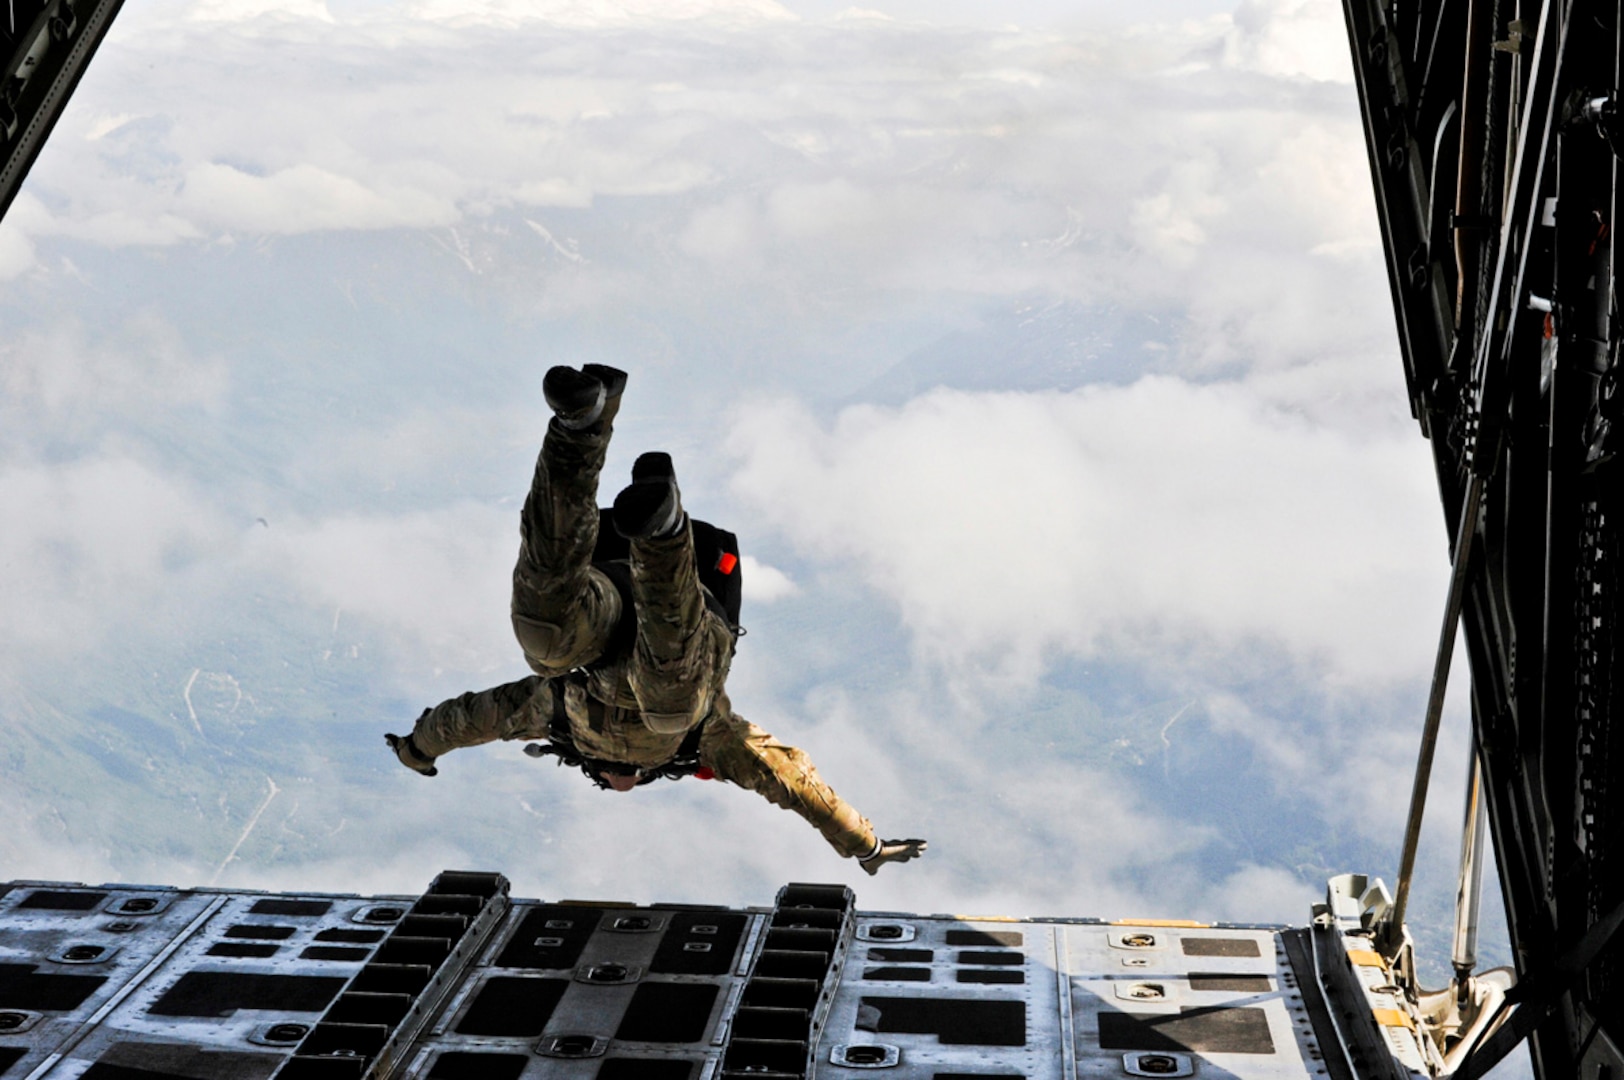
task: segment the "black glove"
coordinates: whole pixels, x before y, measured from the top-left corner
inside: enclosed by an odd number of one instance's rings
[[[401,763],[421,775],[432,777],[437,775],[436,758],[422,754],[416,746],[410,734],[403,737],[391,733],[385,735],[386,741]]]
[[[868,855],[860,858],[859,862],[865,872],[872,876],[876,874],[881,866],[890,862],[907,862],[920,856],[927,848],[927,841],[919,838],[877,840],[874,850]]]

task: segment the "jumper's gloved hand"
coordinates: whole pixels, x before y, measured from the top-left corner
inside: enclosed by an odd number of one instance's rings
[[[429,777],[437,776],[436,758],[423,754],[416,746],[410,734],[403,737],[391,733],[385,735],[386,741],[401,763],[416,772]]]
[[[927,841],[923,839],[912,838],[908,839],[877,839],[874,850],[859,859],[860,865],[871,876],[876,874],[881,866],[890,862],[905,862],[919,857],[927,848]]]

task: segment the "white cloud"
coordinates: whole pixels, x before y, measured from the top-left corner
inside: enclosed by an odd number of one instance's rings
[[[746,554],[740,558],[744,598],[751,603],[770,603],[800,593],[800,587],[782,570],[764,563]]]
[[[198,0],[189,11],[190,18],[205,22],[232,22],[269,17],[274,17],[332,23],[334,19],[325,0]]]
[[[585,208],[592,204],[593,192],[580,181],[559,177],[551,177],[540,180],[522,182],[514,191],[514,199],[522,205]]]
[[[28,791],[7,784],[0,792],[0,812],[8,826],[0,832],[0,864],[6,866],[9,880],[33,879],[92,883],[117,879],[118,875],[106,851],[76,840],[50,807],[41,807]],[[174,869],[171,863],[162,870]]]
[[[759,247],[765,232],[765,224],[754,200],[746,197],[733,197],[723,202],[703,207],[694,213],[680,234],[678,242],[682,250],[697,257],[721,263],[730,263],[740,269],[761,267]]]
[[[1247,922],[1267,922],[1301,925],[1307,922],[1310,906],[1321,898],[1324,890],[1306,884],[1299,876],[1279,867],[1267,867],[1249,864],[1241,867],[1211,889],[1201,914],[1216,921]]]
[[[813,557],[856,565],[878,591],[894,600],[924,654],[952,666],[975,662],[1030,679],[1052,650],[1086,657],[1104,650],[1142,652],[1210,640],[1235,649],[1256,638],[1324,664],[1337,678],[1381,681],[1413,676],[1423,667],[1444,568],[1441,552],[1416,551],[1414,537],[1429,532],[1434,500],[1423,444],[1405,438],[1342,436],[1270,407],[1237,385],[1196,386],[1167,378],[1146,378],[1131,386],[1055,394],[932,393],[897,410],[851,407],[826,429],[792,403],[758,405],[738,420],[730,443],[741,464],[733,489],[755,514]]]
[[[1291,196],[1296,209],[1312,202],[1320,209],[1315,228],[1304,231],[1311,251],[1333,253],[1345,257],[1356,251],[1369,255],[1380,255],[1380,238],[1375,225],[1374,205],[1369,189],[1368,168],[1362,144],[1351,137],[1348,127],[1312,123],[1281,139],[1273,158],[1260,168],[1259,176],[1271,189]]]
[[[297,233],[321,230],[443,226],[455,222],[459,215],[455,206],[445,200],[412,188],[375,189],[313,165],[299,164],[262,177],[254,176],[227,165],[210,163],[197,166],[186,176],[184,205],[202,220],[221,228],[257,233]]]
[[[1227,43],[1226,60],[1239,68],[1277,77],[1304,77],[1315,80],[1352,83],[1352,70],[1346,26],[1340,6],[1320,0],[1242,0],[1233,15],[1225,17],[1234,26]]]
[[[1209,239],[1205,223],[1226,211],[1225,201],[1213,192],[1219,189],[1217,170],[1212,161],[1197,158],[1180,164],[1172,170],[1172,176],[1161,192],[1134,200],[1130,220],[1134,237],[1166,262],[1179,267],[1188,267],[1193,263],[1199,250]]]
[[[62,236],[112,247],[163,247],[201,238],[202,234],[192,223],[164,209],[148,193],[123,180],[112,185],[112,190],[97,193],[110,205],[106,210],[70,207],[55,211],[47,208],[31,190],[22,191],[7,214],[7,225],[17,229],[27,236]],[[129,205],[113,205],[126,198]]]
[[[25,233],[8,222],[0,222],[0,281],[12,281],[33,267],[35,263],[35,251],[34,246]]]
[[[412,13],[422,18],[468,23],[521,24],[531,20],[584,29],[632,27],[669,22],[701,21],[750,24],[759,21],[781,21],[795,18],[787,9],[772,0],[417,0]]]
[[[171,213],[146,214],[115,210],[72,219],[54,221],[48,231],[113,247],[133,246],[163,247],[201,238],[202,233],[193,222]]]
[[[301,590],[308,602],[333,613],[333,647],[350,649],[360,639],[348,624],[356,621],[385,636],[392,666],[490,672],[506,667],[524,675],[507,616],[511,569],[516,550],[513,519],[506,513],[470,503],[457,503],[439,510],[367,517],[343,516],[308,522],[281,522],[250,534],[248,560]]]
[[[185,569],[224,547],[228,533],[216,511],[184,482],[128,459],[102,456],[61,465],[0,463],[0,515],[8,524],[0,534],[0,635],[9,650],[25,646],[70,647],[89,656],[105,645],[109,632],[128,630],[127,617],[145,605],[166,599],[164,591],[184,587]]]
[[[30,244],[55,235],[99,244],[186,247],[231,235],[458,227],[460,237],[521,229],[525,207],[587,210],[606,198],[632,200],[593,212],[599,223],[632,206],[637,225],[580,238],[586,271],[546,243],[530,304],[615,317],[691,293],[752,295],[736,319],[780,324],[779,310],[819,328],[884,320],[930,296],[962,317],[1031,290],[1089,304],[1185,309],[1189,333],[1170,344],[1169,365],[1215,371],[1314,364],[1335,369],[1341,414],[1369,411],[1358,377],[1392,341],[1386,320],[1367,316],[1386,300],[1351,89],[1340,101],[1300,75],[1317,71],[1327,25],[1343,50],[1334,5],[1304,0],[1255,0],[1225,19],[1116,28],[1108,36],[953,29],[879,19],[798,19],[768,0],[443,0],[426,7],[341,9],[336,22],[250,16],[269,0],[242,0],[218,9],[233,17],[206,24],[156,6],[122,22],[119,48],[104,58],[30,185],[44,199],[19,227]],[[463,264],[501,275],[500,254],[456,253]],[[290,78],[286,56],[310,58],[305,74]],[[644,249],[605,254],[604,239]],[[502,25],[503,48],[490,48],[491,25]],[[13,241],[7,266],[27,253]]]
[[[133,120],[141,119],[141,117],[126,113],[116,113],[97,116],[93,118],[85,130],[83,137],[88,141],[95,141],[117,130]]]
[[[92,342],[75,321],[27,331],[0,345],[0,385],[5,395],[0,414],[9,421],[2,441],[60,439],[69,434],[86,439],[93,445],[105,438],[110,426],[145,421],[156,411],[197,406],[208,412],[222,407],[229,393],[230,376],[223,358],[192,356],[177,326],[147,311],[129,318],[113,335]]]

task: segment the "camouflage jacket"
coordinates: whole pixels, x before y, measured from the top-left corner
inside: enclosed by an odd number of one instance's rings
[[[547,740],[555,708],[555,694],[562,694],[562,706],[576,749],[590,757],[641,767],[658,766],[675,756],[688,733],[657,734],[644,725],[637,709],[605,701],[590,691],[609,689],[612,678],[547,677],[535,675],[490,689],[464,694],[425,711],[414,728],[413,739],[420,752],[435,758],[451,750],[501,740]],[[700,727],[699,761],[717,777],[753,791],[779,807],[794,811],[815,827],[842,856],[863,856],[874,848],[875,836],[870,823],[826,784],[807,755],[733,713],[726,693],[718,690]]]

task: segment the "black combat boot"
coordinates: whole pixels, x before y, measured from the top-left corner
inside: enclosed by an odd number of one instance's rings
[[[629,539],[657,539],[676,535],[686,521],[670,455],[658,451],[641,454],[632,468],[633,483],[621,491],[614,501],[613,520],[617,532]]]
[[[565,366],[555,366],[548,371],[543,382],[544,397],[563,427],[573,431],[582,431],[597,426],[608,427],[618,410],[621,396],[627,380],[627,373],[605,365],[585,364],[578,370]]]

